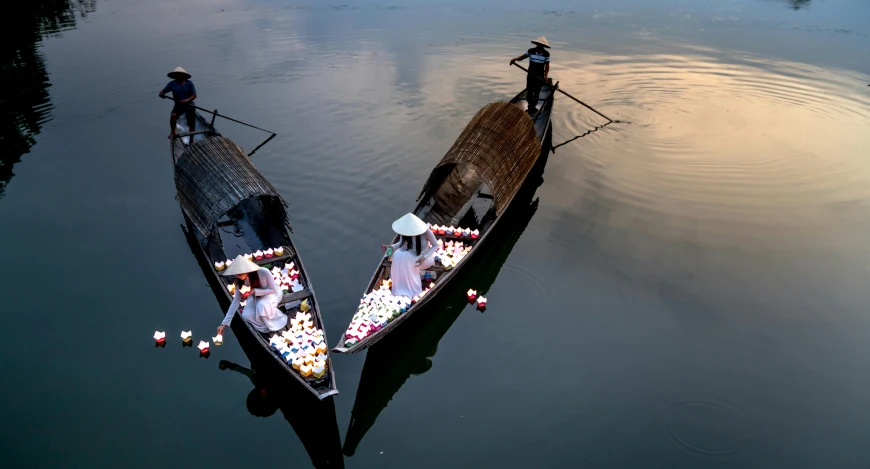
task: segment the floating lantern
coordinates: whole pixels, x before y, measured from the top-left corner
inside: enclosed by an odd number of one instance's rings
[[[486,310],[487,300],[484,296],[480,296],[477,301],[477,308],[481,311]]]
[[[309,377],[312,375],[313,371],[313,367],[311,365],[303,364],[305,365],[301,365],[299,370],[301,375],[304,377]]]
[[[203,341],[201,340],[198,346],[199,349],[201,353],[204,353],[208,351],[209,347],[209,342]]]
[[[274,253],[274,249],[270,248],[264,251],[265,258],[269,258],[273,257]]]
[[[228,267],[233,263],[233,260],[227,259],[225,262],[225,267],[229,268]]]
[[[469,289],[467,293],[468,299],[470,301],[474,301],[477,297],[477,291],[472,289]]]
[[[225,261],[223,262],[215,262],[214,265],[216,270],[219,271],[223,271],[226,267]]]
[[[279,256],[283,256],[284,254],[284,248],[282,247],[278,247],[274,248],[274,255]]]
[[[243,296],[250,293],[251,291],[251,287],[247,285],[242,285],[240,288],[240,292]]]
[[[217,336],[213,337],[212,336],[213,343],[214,341],[215,346],[221,346],[223,343],[223,339],[222,334],[218,334]]]
[[[294,357],[291,362],[291,366],[293,369],[298,371],[305,364],[304,361],[304,357]]]
[[[236,285],[233,283],[228,285],[227,284],[227,288],[230,294],[230,295],[234,295],[236,289]]]
[[[259,250],[257,250],[254,254],[253,252],[254,259],[259,260],[263,259],[264,258],[264,254],[263,251]]]
[[[449,236],[453,236],[455,231],[455,227],[451,226],[445,229],[445,235]]]
[[[471,231],[471,238],[474,239],[478,239],[479,237],[479,230],[475,229],[476,230]]]
[[[312,371],[312,375],[316,378],[322,378],[325,374],[326,373],[325,364],[320,364],[320,362],[319,362],[313,366]]]
[[[247,253],[243,256],[248,260],[253,260],[253,254],[249,253]]]
[[[165,332],[161,331],[155,331],[153,338],[158,343],[165,343]]]
[[[184,343],[190,343],[192,340],[192,332],[190,331],[182,331],[181,334],[181,338]]]
[[[325,353],[320,353],[315,356],[315,360],[318,361],[324,362],[325,363],[328,358],[328,357]]]

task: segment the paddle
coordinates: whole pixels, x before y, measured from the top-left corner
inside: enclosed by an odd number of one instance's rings
[[[593,108],[560,88],[557,87],[556,90],[562,93],[568,97],[604,118],[610,123],[615,122],[611,119]],[[511,64],[523,70],[527,73],[529,73],[527,69],[516,63]],[[548,84],[548,82],[542,78],[536,75],[531,75],[546,84]]]
[[[253,155],[256,151],[267,143],[277,135],[277,133],[231,118],[227,116],[219,114],[217,110],[212,111],[198,107],[198,106],[187,104],[197,110],[211,114],[215,117],[220,117],[228,120],[234,122],[271,134],[271,136],[269,137],[248,154],[249,157]],[[165,96],[161,96],[162,99],[174,99],[169,97]],[[212,124],[214,121],[212,119]]]

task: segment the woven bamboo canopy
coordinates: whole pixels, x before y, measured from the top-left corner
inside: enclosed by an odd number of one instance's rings
[[[179,158],[175,168],[175,180],[179,204],[194,226],[206,237],[210,235],[219,219],[241,202],[251,197],[266,197],[275,198],[286,204],[275,189],[256,168],[242,149],[232,141],[222,136],[212,136],[192,144]]]
[[[490,188],[496,213],[501,214],[513,196],[522,185],[541,153],[541,142],[537,136],[533,122],[527,114],[517,106],[506,102],[495,102],[487,105],[479,111],[466,127],[454,144],[431,173],[418,199],[432,190],[437,189],[444,180],[457,165],[464,164],[471,165]]]

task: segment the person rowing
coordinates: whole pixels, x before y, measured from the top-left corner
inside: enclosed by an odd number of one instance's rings
[[[172,79],[159,93],[159,98],[165,98],[166,92],[172,92],[173,98],[175,103],[171,112],[170,122],[171,132],[168,138],[173,139],[176,134],[176,126],[177,120],[182,114],[186,116],[189,132],[195,132],[196,117],[194,103],[196,97],[196,91],[193,83],[190,79],[191,75],[185,70],[180,65],[166,75]]]
[[[548,41],[544,36],[531,41],[535,46],[522,55],[510,60],[510,65],[528,58],[530,62],[527,77],[527,94],[528,112],[532,113],[536,112],[539,94],[542,87],[546,82],[549,70],[550,60],[550,54],[546,49],[550,48]]]
[[[224,329],[231,324],[232,320],[240,306],[242,300],[246,301],[241,316],[244,320],[252,325],[259,332],[266,333],[281,330],[286,326],[288,319],[286,315],[277,308],[282,298],[282,291],[276,284],[270,271],[239,255],[221,275],[226,276],[235,276],[235,289],[233,299],[224,319],[217,329],[218,334],[222,334]]]
[[[421,294],[423,290],[420,272],[432,267],[435,261],[434,254],[438,248],[438,241],[434,234],[423,220],[411,213],[408,213],[393,223],[392,228],[401,237],[396,244],[382,246],[382,249],[393,248],[391,274],[393,295],[412,298]]]

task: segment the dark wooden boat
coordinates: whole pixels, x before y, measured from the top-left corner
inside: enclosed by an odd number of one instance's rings
[[[254,166],[250,159],[238,145],[217,133],[212,124],[197,114],[197,133],[180,133],[171,143],[177,195],[186,223],[185,231],[195,242],[197,256],[210,267],[207,277],[211,285],[223,293],[219,296],[223,314],[229,307],[232,300],[228,287],[231,280],[220,275],[216,265],[237,256],[278,247],[283,248],[283,254],[254,261],[259,265],[282,268],[292,262],[299,274],[298,281],[302,289],[284,294],[278,308],[292,318],[306,299],[315,326],[323,331],[326,342],[326,333],[312,284],[291,237],[291,230],[286,209],[287,204],[274,188]],[[271,334],[260,333],[237,314],[233,319],[232,328],[236,335],[248,335],[287,373],[320,399],[337,394],[332,358],[327,358],[327,371],[322,378],[304,377],[290,366],[269,344]]]
[[[462,238],[461,242],[471,246],[471,250],[453,266],[445,267],[436,263],[426,274],[435,280],[427,293],[382,328],[354,344],[348,343],[344,332],[333,351],[339,353],[355,353],[370,347],[398,327],[440,292],[478,250],[478,246],[486,241],[515,197],[539,158],[549,152],[548,134],[556,85],[543,87],[540,94],[537,113],[527,113],[525,90],[509,102],[492,103],[481,109],[464,130],[452,147],[431,173],[418,199],[419,203],[413,213],[431,225],[464,227],[480,232],[476,239]],[[384,255],[363,295],[367,295],[381,286],[390,276],[391,261]],[[447,241],[455,238],[435,235]]]
[[[540,159],[509,209],[503,215],[503,221],[494,230],[489,242],[481,246],[478,260],[486,258],[486,262],[473,262],[461,271],[439,297],[432,300],[404,324],[402,333],[389,335],[368,350],[358,386],[349,424],[345,434],[343,451],[346,456],[351,456],[355,453],[363,438],[402,387],[411,377],[423,374],[436,365],[435,358],[442,339],[463,311],[467,311],[468,302],[464,295],[465,285],[472,282],[482,294],[489,291],[516,243],[538,209],[538,199],[534,197],[537,188],[540,184],[547,157]]]

